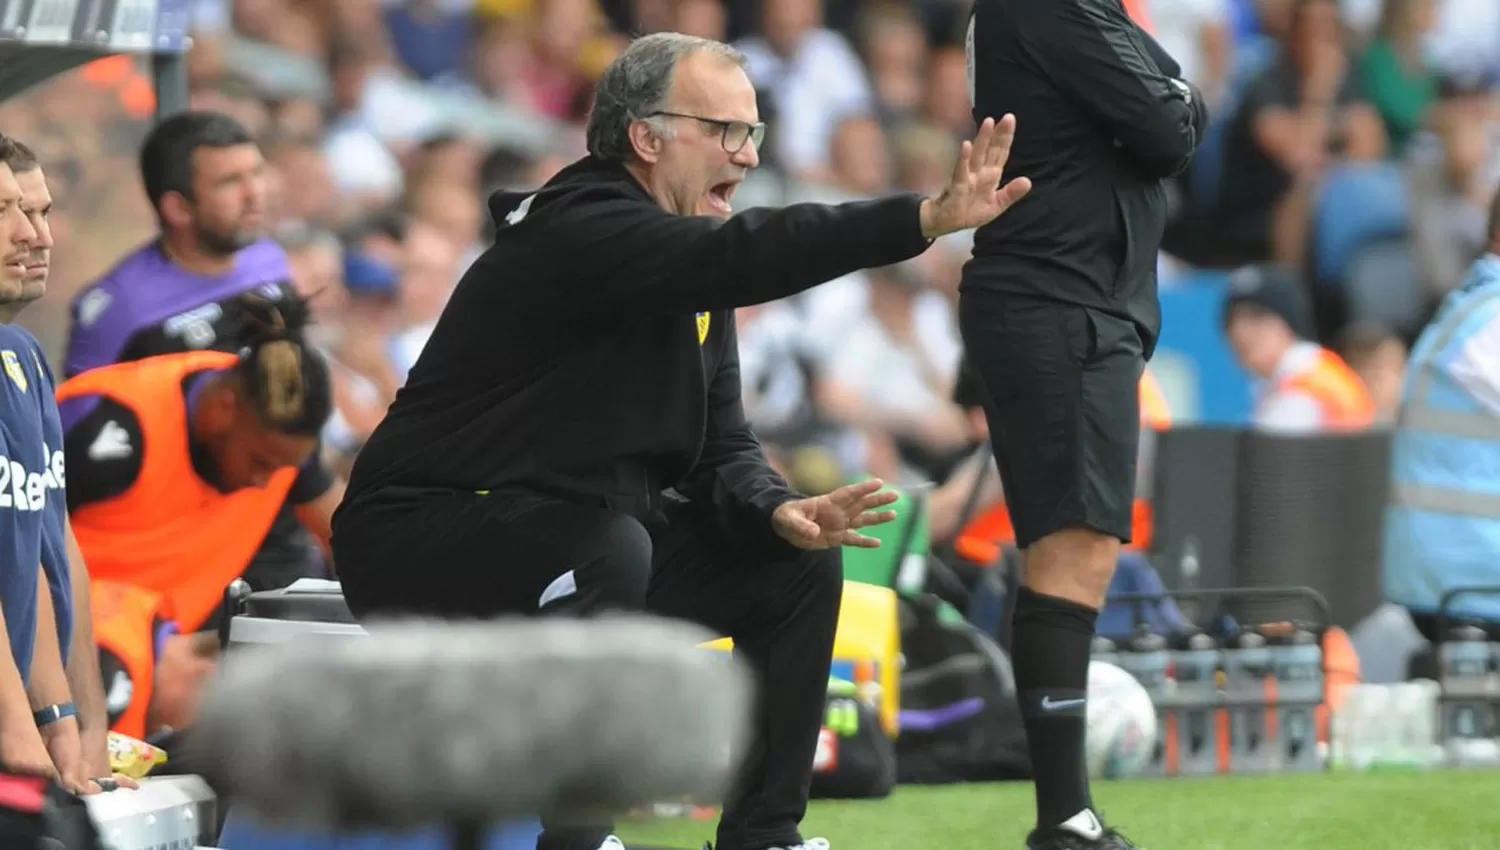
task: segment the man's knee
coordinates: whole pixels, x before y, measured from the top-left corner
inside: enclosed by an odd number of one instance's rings
[[[1121,545],[1117,537],[1084,526],[1075,526],[1052,532],[1033,543],[1025,552],[1026,585],[1038,592],[1097,608],[1103,604],[1118,561]]]
[[[589,550],[576,567],[557,577],[543,590],[537,606],[548,613],[561,612],[588,614],[606,610],[640,610],[644,608],[652,567],[652,541],[644,526],[633,517],[611,513],[606,519],[578,532],[586,539]]]
[[[842,599],[843,579],[842,555],[837,548],[824,550],[803,550],[778,566],[777,572],[785,577],[774,592],[775,606],[781,612],[801,612],[836,620]]]
[[[844,580],[841,549],[836,548],[805,551],[801,557],[802,570],[811,589],[821,595],[830,595],[836,598],[841,597]]]

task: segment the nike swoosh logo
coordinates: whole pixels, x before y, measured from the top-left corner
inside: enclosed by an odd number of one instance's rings
[[[1044,710],[1049,711],[1058,710],[1082,705],[1086,702],[1086,698],[1082,698],[1063,700],[1053,700],[1049,697],[1044,696],[1040,703],[1040,707]]]

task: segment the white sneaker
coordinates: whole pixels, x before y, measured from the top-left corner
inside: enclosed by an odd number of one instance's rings
[[[767,850],[830,850],[831,844],[826,838],[816,837],[815,838],[807,839],[800,844],[787,847],[777,847],[767,848]]]
[[[605,837],[598,850],[626,850],[625,845],[617,836],[610,834]]]
[[[1060,824],[1058,828],[1072,832],[1088,840],[1096,841],[1103,836],[1104,828],[1097,816],[1092,810],[1084,809],[1076,815]]]

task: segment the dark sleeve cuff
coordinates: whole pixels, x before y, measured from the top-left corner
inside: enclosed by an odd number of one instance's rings
[[[920,211],[924,196],[916,193],[901,193],[869,203],[879,206],[881,213],[877,220],[874,232],[870,234],[870,243],[876,259],[872,267],[895,264],[915,257],[926,251],[935,242],[922,234]]]
[[[777,533],[772,518],[776,510],[783,504],[805,498],[794,491],[786,490],[771,499],[767,499],[762,507],[764,519],[762,548],[765,555],[769,560],[776,561],[788,560],[797,556],[803,551],[786,540]]]

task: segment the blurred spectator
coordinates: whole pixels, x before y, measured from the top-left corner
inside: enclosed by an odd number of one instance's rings
[[[450,85],[472,87],[477,93],[501,103],[532,109],[532,98],[528,78],[532,64],[532,51],[523,22],[507,18],[498,18],[486,22],[472,46],[467,79],[456,79],[449,81]]]
[[[461,272],[459,248],[443,229],[419,218],[412,223],[406,235],[397,307],[398,329],[393,339],[393,361],[398,373],[404,376],[415,362],[436,324]]]
[[[1471,262],[1486,246],[1487,203],[1500,183],[1500,101],[1495,92],[1496,76],[1446,77],[1438,88],[1439,99],[1430,113],[1430,130],[1419,135],[1413,143],[1405,164],[1411,210],[1413,244],[1420,281],[1428,297],[1439,299],[1461,282]]]
[[[723,4],[718,0],[677,0],[673,27],[676,31],[695,36],[721,41],[725,40],[727,29],[727,18]],[[649,29],[642,32],[654,31]]]
[[[1221,104],[1228,91],[1233,60],[1230,8],[1228,0],[1151,0],[1150,9],[1157,41],[1181,65],[1182,77],[1198,85],[1212,108]]]
[[[933,125],[950,133],[956,139],[972,136],[974,126],[969,91],[967,61],[963,50],[955,48],[949,48],[934,52],[930,58],[926,99],[926,117]]]
[[[337,356],[374,382],[392,397],[404,378],[405,370],[397,368],[392,343],[400,329],[400,283],[396,266],[382,261],[377,253],[366,253],[357,248],[346,249],[344,261],[344,279],[348,300]],[[363,250],[379,249],[380,234],[366,240],[372,244]]]
[[[749,77],[762,95],[761,118],[777,127],[769,145],[767,162],[805,179],[826,180],[830,171],[829,156],[834,129],[843,118],[870,113],[875,105],[863,66],[843,35],[823,27],[821,0],[764,0],[760,33],[737,44],[747,57]]]
[[[253,139],[263,136],[271,126],[271,112],[264,100],[260,98],[252,82],[242,77],[229,74],[197,81],[190,88],[190,107],[195,110],[218,112],[230,116],[246,129]]]
[[[471,40],[474,23],[472,0],[381,0],[384,20],[396,56],[417,79],[428,80],[457,70]]]
[[[1377,115],[1367,103],[1356,78],[1351,75],[1336,0],[1294,0],[1282,56],[1250,85],[1229,126],[1225,155],[1234,166],[1224,170],[1220,201],[1229,237],[1246,256],[1271,260],[1295,268],[1304,266],[1314,190],[1330,165],[1340,160],[1376,161],[1385,154],[1384,132]]]
[[[314,321],[305,336],[328,359],[335,408],[322,434],[325,459],[336,474],[346,474],[358,449],[383,416],[398,387],[398,380],[378,336],[360,332],[357,324],[352,334],[347,319],[350,297],[344,285],[344,253],[341,243],[331,232],[295,222],[278,232],[278,241],[287,252],[295,289],[308,304]]]
[[[909,123],[897,128],[894,137],[897,188],[929,194],[941,190],[954,168],[955,156],[951,138],[941,130],[927,123]]]
[[[1385,0],[1376,37],[1360,59],[1359,78],[1363,88],[1384,123],[1390,152],[1397,157],[1403,153],[1414,133],[1423,125],[1436,94],[1436,78],[1427,65],[1424,53],[1425,38],[1434,25],[1435,0]]]
[[[1500,4],[1489,0],[1443,0],[1438,11],[1436,26],[1428,41],[1427,51],[1436,70],[1445,75],[1468,76],[1500,73]]]
[[[845,328],[828,350],[836,354],[821,364],[817,397],[824,410],[835,421],[864,430],[888,433],[895,437],[912,466],[928,478],[945,476],[957,453],[967,447],[969,436],[964,414],[951,400],[961,352],[957,334],[945,302],[933,314],[948,318],[925,327],[919,324],[919,303],[926,286],[911,263],[869,271],[868,275],[868,311]]]
[[[925,81],[928,47],[921,23],[908,5],[892,2],[879,2],[866,6],[861,23],[861,51],[870,69],[870,75],[877,111],[883,120],[892,121],[914,117],[919,113],[925,96]]]
[[[470,190],[477,189],[483,152],[477,143],[455,132],[443,132],[424,140],[409,157],[405,169],[410,182],[419,183],[430,181],[453,183]]]
[[[328,164],[320,143],[314,138],[289,136],[273,137],[265,146],[266,157],[274,175],[273,185],[272,216],[276,219],[292,219],[334,224],[343,216]]]
[[[888,191],[892,177],[891,158],[885,134],[877,120],[872,117],[850,117],[840,122],[835,129],[830,157],[831,179],[833,185],[852,194],[868,196],[882,194]]]
[[[1252,418],[1255,427],[1294,434],[1366,428],[1374,422],[1374,405],[1360,377],[1336,354],[1314,342],[1311,309],[1301,284],[1287,268],[1267,265],[1244,268],[1234,273],[1223,319],[1228,340],[1242,366],[1262,383]]]
[[[1401,339],[1384,327],[1368,323],[1354,323],[1341,332],[1336,347],[1337,352],[1362,380],[1370,394],[1377,423],[1392,423],[1400,401],[1407,360],[1407,348]]]
[[[436,228],[440,237],[448,241],[465,265],[477,255],[482,231],[482,220],[485,210],[471,180],[467,183],[437,179],[430,179],[411,186],[406,199],[406,209],[413,219]]]

